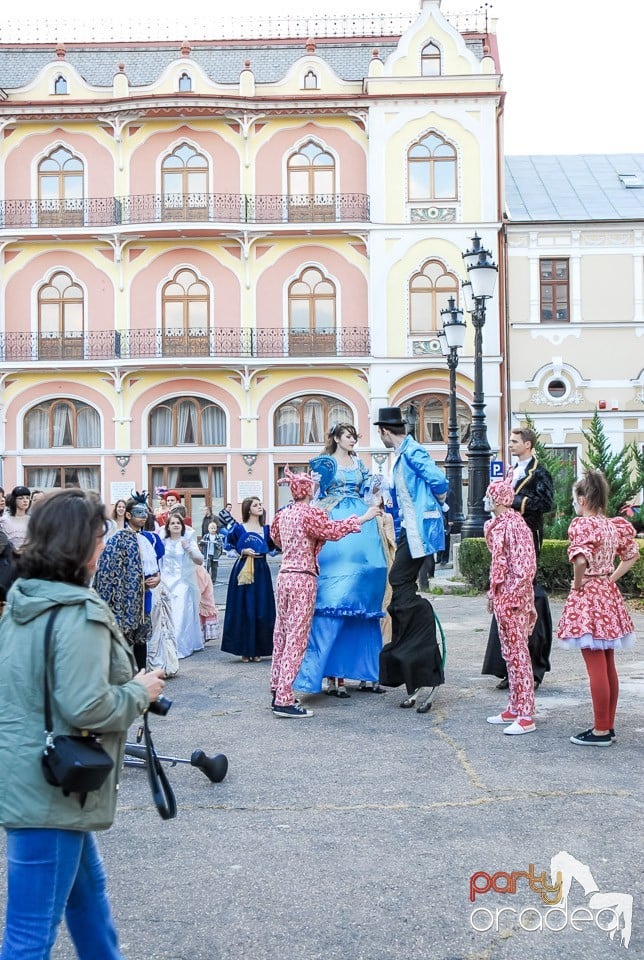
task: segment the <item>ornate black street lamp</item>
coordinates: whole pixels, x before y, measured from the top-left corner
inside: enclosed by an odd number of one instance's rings
[[[484,524],[488,517],[483,508],[483,499],[490,480],[489,476],[491,451],[487,435],[483,381],[482,332],[486,319],[486,301],[493,296],[499,268],[493,261],[491,252],[482,248],[480,238],[476,233],[472,239],[472,249],[463,254],[468,274],[468,280],[462,284],[465,308],[471,315],[475,332],[473,413],[470,440],[468,444],[468,513],[461,530],[462,537],[482,537]]]
[[[466,327],[462,310],[456,307],[454,297],[448,299],[448,308],[440,311],[443,321],[443,330],[438,333],[442,352],[446,358],[449,370],[449,381],[450,387],[449,402],[447,454],[445,460],[445,471],[451,492],[449,519],[452,525],[451,529],[453,533],[460,533],[464,519],[462,499],[462,477],[463,463],[460,453],[460,436],[458,427],[456,401],[456,372],[459,360],[459,350],[464,346]]]

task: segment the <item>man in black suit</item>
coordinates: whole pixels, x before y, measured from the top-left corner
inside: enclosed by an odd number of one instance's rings
[[[544,516],[554,508],[554,487],[551,475],[538,461],[533,452],[537,440],[535,432],[528,428],[512,429],[509,444],[511,455],[517,458],[516,464],[508,474],[515,491],[513,508],[522,515],[532,533],[536,555],[538,560],[543,539]],[[552,641],[552,621],[547,594],[541,585],[534,581],[534,591],[537,622],[529,640],[529,647],[533,670],[535,689],[539,687],[546,672],[550,670],[549,658]],[[492,619],[482,673],[500,677],[499,689],[508,689],[507,668],[502,657],[496,619]]]

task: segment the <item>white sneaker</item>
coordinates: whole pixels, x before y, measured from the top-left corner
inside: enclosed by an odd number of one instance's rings
[[[511,735],[520,735],[536,731],[536,724],[531,720],[523,718],[518,718],[503,731],[504,734]]]
[[[518,719],[518,715],[506,710],[502,713],[498,715],[487,717],[487,722],[491,724],[511,724]]]

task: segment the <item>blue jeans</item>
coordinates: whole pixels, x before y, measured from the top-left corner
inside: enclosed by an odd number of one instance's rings
[[[119,947],[106,890],[106,877],[99,849],[92,833],[54,829],[7,829],[8,892],[5,930],[0,960],[48,960],[63,914],[80,960],[124,960]]]

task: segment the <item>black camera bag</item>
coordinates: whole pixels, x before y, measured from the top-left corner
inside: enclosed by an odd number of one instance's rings
[[[86,731],[79,735],[59,735],[54,737],[49,695],[48,677],[49,653],[53,624],[60,607],[56,607],[51,611],[46,625],[44,649],[45,662],[44,681],[45,747],[41,759],[44,778],[50,785],[61,787],[66,797],[71,793],[82,794],[81,805],[84,805],[86,793],[100,789],[114,766],[114,762],[101,745],[100,740],[95,734]]]

